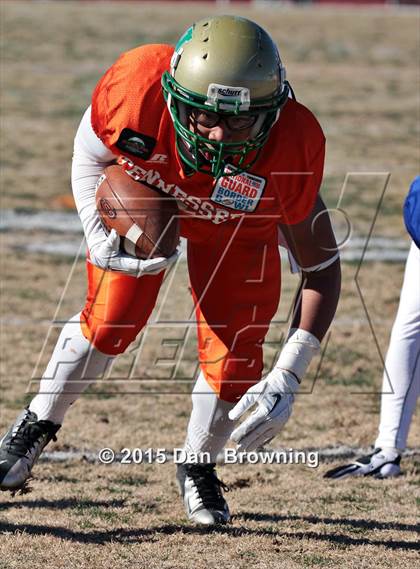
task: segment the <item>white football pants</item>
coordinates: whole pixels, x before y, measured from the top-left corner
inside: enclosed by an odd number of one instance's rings
[[[386,356],[381,399],[381,410],[379,430],[379,434],[375,444],[376,448],[392,447],[403,450],[406,446],[409,427],[420,391],[420,251],[413,242],[411,246],[406,265],[398,312],[393,326],[388,351]]]
[[[65,413],[73,402],[99,377],[105,374],[114,357],[98,351],[83,335],[80,325],[80,312],[66,323],[62,330],[48,365],[41,381],[39,391],[30,404],[29,409],[37,414],[38,420],[49,420],[56,424],[62,424]]]

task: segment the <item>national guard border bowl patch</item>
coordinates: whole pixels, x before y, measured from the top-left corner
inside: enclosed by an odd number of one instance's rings
[[[262,196],[266,183],[266,179],[246,172],[235,175],[220,177],[217,181],[210,199],[214,202],[228,208],[245,212],[253,212],[257,207]],[[224,171],[228,171],[229,167],[227,164]]]
[[[122,131],[116,144],[117,148],[123,151],[148,161],[151,156],[156,144],[156,140],[149,136],[132,130],[125,127]]]

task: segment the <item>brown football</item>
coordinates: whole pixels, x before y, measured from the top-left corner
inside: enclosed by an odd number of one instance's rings
[[[113,165],[106,168],[104,173],[98,181],[96,189],[96,205],[103,225],[108,232],[114,228],[121,237],[121,248],[127,253],[141,259],[171,256],[175,251],[179,241],[179,213],[177,203],[174,198],[151,186],[133,179],[118,165]]]

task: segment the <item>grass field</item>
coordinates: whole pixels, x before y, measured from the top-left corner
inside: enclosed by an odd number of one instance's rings
[[[12,498],[7,494],[0,495],[0,568],[177,568],[373,567],[412,568],[419,556],[416,535],[419,469],[415,455],[403,460],[404,475],[397,480],[349,480],[339,484],[326,483],[321,476],[332,463],[323,459],[317,469],[301,465],[226,465],[219,468],[222,479],[232,488],[227,497],[234,516],[232,525],[208,533],[187,523],[176,489],[173,464],[105,465],[76,458],[38,464],[31,494]],[[253,18],[268,29],[278,43],[297,97],[314,111],[327,134],[328,150],[323,194],[329,206],[336,207],[346,174],[350,171],[342,203],[357,236],[405,237],[400,207],[410,181],[418,172],[418,15],[414,10],[351,10],[300,8],[257,9],[238,6],[234,12]],[[121,52],[144,42],[174,42],[186,26],[214,8],[196,2],[184,7],[152,3],[28,2],[0,2],[1,38],[1,192],[3,209],[58,210],[68,202],[62,196],[70,192],[69,170],[73,135],[96,81]],[[320,371],[314,361],[306,381],[306,392],[298,396],[293,417],[273,447],[322,449],[339,444],[367,447],[376,439],[382,363],[399,297],[404,265],[378,262],[343,264],[343,294]],[[161,346],[164,339],[179,339],[186,330],[154,325],[114,367],[109,378],[98,384],[71,409],[52,451],[96,452],[103,447],[175,448],[182,445],[190,409],[189,393],[196,365],[194,332],[177,367],[171,363],[171,348]],[[34,242],[48,233],[40,230],[28,232],[22,229],[1,233],[2,268],[1,330],[2,350],[0,431],[4,430],[31,397],[47,359],[59,329],[50,322],[67,318],[80,310],[85,290],[84,263],[50,255],[32,254],[14,248],[24,238]],[[191,305],[185,268],[181,263],[167,295],[169,280],[161,293],[155,319],[187,320]],[[281,305],[267,338],[265,354],[268,369],[279,347],[297,282],[285,266]],[[418,447],[420,428],[414,420],[408,446]],[[138,345],[142,344],[141,363],[133,365]],[[381,203],[384,183],[390,178]],[[357,289],[361,290],[367,314]]]

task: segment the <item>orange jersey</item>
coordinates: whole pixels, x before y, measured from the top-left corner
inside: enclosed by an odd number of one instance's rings
[[[205,173],[195,173],[191,176],[186,176],[176,149],[175,130],[163,96],[161,81],[162,73],[169,68],[173,50],[172,46],[156,44],[139,47],[123,54],[99,81],[92,98],[92,126],[97,135],[119,158],[119,162],[133,178],[155,186],[175,197],[183,211],[181,233],[190,239],[210,237],[220,223],[231,222],[258,239],[268,239],[276,223],[295,224],[305,219],[312,210],[322,178],[325,148],[325,138],[318,122],[309,110],[296,101],[289,99],[282,111],[256,163],[247,172],[215,179]]]

